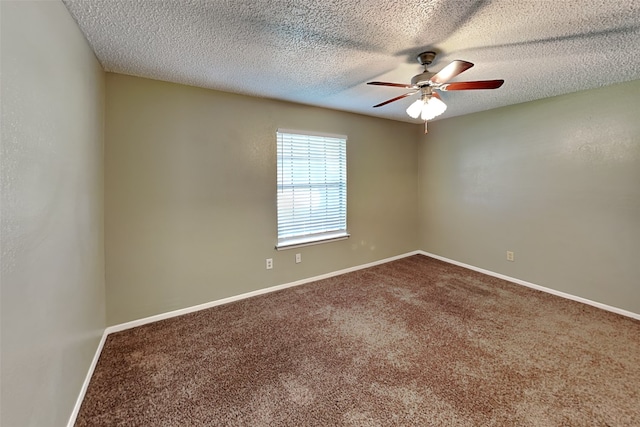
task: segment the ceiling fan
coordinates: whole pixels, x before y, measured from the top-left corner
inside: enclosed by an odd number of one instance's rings
[[[467,61],[455,60],[437,73],[429,72],[426,67],[435,60],[436,53],[428,50],[417,55],[418,62],[424,66],[424,71],[411,79],[411,84],[403,84],[375,81],[366,83],[372,85],[397,87],[411,89],[411,91],[373,106],[373,108],[380,107],[420,92],[422,97],[407,108],[407,114],[414,118],[421,117],[425,122],[425,133],[427,133],[427,121],[443,113],[446,109],[446,105],[436,91],[456,91],[463,90],[496,89],[502,86],[505,80],[489,80],[446,83],[452,79],[475,65]]]

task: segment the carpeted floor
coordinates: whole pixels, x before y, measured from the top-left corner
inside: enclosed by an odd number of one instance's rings
[[[605,426],[640,426],[640,322],[454,266],[418,255],[374,267],[109,335],[77,419],[76,426]]]

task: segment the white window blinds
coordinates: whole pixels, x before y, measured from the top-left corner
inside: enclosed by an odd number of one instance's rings
[[[277,134],[277,190],[278,248],[347,237],[346,217],[347,195],[346,152],[346,136],[313,134],[278,129]]]

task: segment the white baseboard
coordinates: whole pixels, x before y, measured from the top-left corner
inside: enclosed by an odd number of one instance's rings
[[[108,334],[105,329],[103,333],[91,363],[77,399],[71,415],[68,422],[67,427],[74,427],[79,411],[85,396],[91,379],[95,369]]]
[[[297,286],[324,279],[367,268],[421,253],[419,250],[411,252],[348,268],[316,276],[288,283],[261,289],[193,306],[164,313],[124,323],[111,326],[106,328],[106,334],[118,332],[146,324],[202,310],[255,296],[269,293],[291,287]]]
[[[628,317],[640,320],[640,314],[604,304],[560,291],[542,286],[522,280],[481,268],[453,260],[437,255],[423,251],[417,251],[417,253],[446,262],[455,265],[459,266],[488,275],[544,292],[582,303],[589,305],[608,311]]]

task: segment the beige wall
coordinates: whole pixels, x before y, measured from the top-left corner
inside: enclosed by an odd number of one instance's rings
[[[105,325],[104,255],[103,246],[103,152],[104,74],[84,38],[61,2],[1,2],[0,6],[2,66],[1,71],[2,132],[1,185],[1,366],[1,426],[62,426],[68,420]]]
[[[435,254],[640,314],[640,81],[592,90],[435,122],[420,145],[420,195],[421,248]],[[515,251],[515,262],[506,261],[506,250]]]
[[[115,324],[362,264],[418,249],[417,222],[417,143],[413,125],[323,109],[220,92],[115,74],[107,74],[105,165],[106,194],[105,205],[107,300],[108,324]],[[278,252],[273,249],[276,242],[276,148],[275,134],[277,127],[348,135],[348,227],[352,237],[348,240]],[[274,270],[265,270],[265,258],[274,258]],[[303,263],[295,264],[294,253],[302,253]]]

